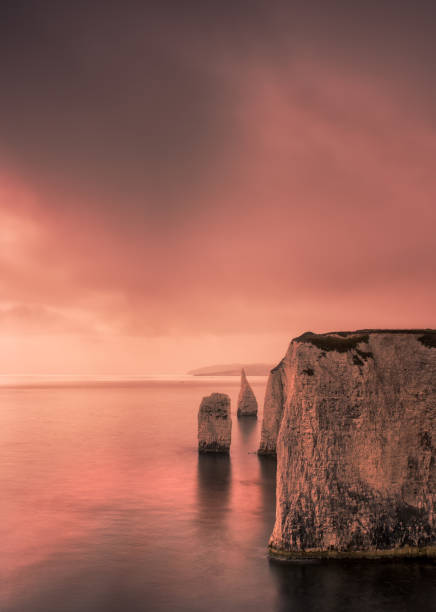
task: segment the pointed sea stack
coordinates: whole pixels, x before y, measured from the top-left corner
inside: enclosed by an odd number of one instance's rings
[[[257,401],[253,391],[247,379],[246,374],[244,369],[242,369],[241,374],[241,387],[238,399],[238,403],[237,416],[240,417],[244,416],[257,417],[258,407]]]
[[[306,333],[292,341],[286,356],[273,372],[268,392],[270,412],[263,428],[263,449],[273,448],[276,444],[277,462],[276,522],[270,541],[270,555],[281,559],[335,557],[436,557],[436,330],[360,330],[355,332]]]
[[[220,393],[214,393],[203,398],[200,407],[198,415],[198,431],[199,453],[229,453],[231,438],[231,431],[232,425],[230,409],[230,396]]]

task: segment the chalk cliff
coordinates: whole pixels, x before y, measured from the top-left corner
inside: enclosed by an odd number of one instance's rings
[[[316,335],[309,332],[291,342],[287,355],[271,373],[266,396],[261,449],[273,451],[277,430],[277,494],[276,521],[270,541],[270,554],[283,558],[306,556],[378,556],[421,555],[436,556],[436,481],[435,447],[436,395],[436,332],[429,330],[394,331],[390,330],[363,330]]]
[[[203,398],[200,407],[198,415],[198,432],[199,452],[205,453],[210,452],[219,452],[228,453],[230,448],[232,423],[230,409],[230,396],[220,393],[214,393]]]
[[[246,416],[257,416],[258,408],[257,400],[253,391],[247,379],[246,374],[244,369],[242,369],[241,374],[241,386],[238,399],[237,417]]]

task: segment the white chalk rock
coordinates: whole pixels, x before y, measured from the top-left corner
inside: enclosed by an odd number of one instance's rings
[[[198,434],[199,452],[204,453],[229,453],[231,441],[231,433],[232,425],[230,409],[230,396],[220,393],[213,393],[203,398],[200,407],[198,415]]]
[[[241,386],[238,401],[237,417],[246,416],[257,416],[258,408],[257,400],[251,387],[247,379],[246,374],[244,369],[242,369],[241,374]]]
[[[339,332],[324,334],[307,333],[292,341],[286,356],[271,377],[267,401],[271,409],[264,424],[262,448],[273,448],[276,434],[277,468],[276,522],[270,541],[270,553],[281,558],[324,557],[436,556],[436,332],[429,330],[364,330],[356,332]]]

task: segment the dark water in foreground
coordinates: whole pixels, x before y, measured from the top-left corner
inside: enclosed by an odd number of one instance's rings
[[[275,463],[251,453],[257,449],[261,422],[234,420],[231,458],[196,455],[196,413],[202,396],[213,391],[230,392],[234,410],[238,381],[226,379],[182,381],[151,381],[141,384],[38,388],[2,388],[0,394],[0,611],[4,612],[137,612],[308,611],[436,611],[436,566],[426,562],[306,563],[283,565],[269,562],[265,551],[274,518]],[[263,399],[265,379],[253,385],[259,399]]]

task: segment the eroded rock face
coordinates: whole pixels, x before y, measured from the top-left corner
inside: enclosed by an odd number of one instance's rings
[[[282,416],[284,403],[285,376],[286,370],[282,361],[276,368],[272,369],[269,375],[266,388],[264,401],[262,425],[260,446],[258,452],[260,455],[276,455],[276,444]]]
[[[257,401],[254,393],[247,379],[244,368],[241,372],[241,386],[238,399],[237,417],[246,416],[253,416],[257,417],[258,407]]]
[[[198,415],[198,432],[199,452],[204,453],[216,452],[221,453],[229,453],[231,438],[231,433],[232,425],[230,409],[230,396],[220,393],[213,393],[203,398],[200,407]]]
[[[286,357],[272,373],[268,387],[267,412],[261,440],[265,448],[273,448],[278,418],[280,422],[277,443],[277,496],[276,521],[270,541],[271,554],[284,557],[436,555],[436,474],[435,455],[436,385],[436,332],[426,331],[397,332],[365,331],[318,335],[307,333],[291,342]]]

